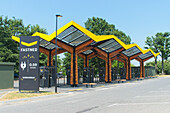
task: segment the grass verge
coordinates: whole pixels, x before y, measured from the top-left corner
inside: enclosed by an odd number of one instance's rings
[[[170,77],[170,75],[155,75],[158,77]]]
[[[29,91],[21,92],[21,93],[17,91],[13,91],[13,92],[8,93],[2,97],[1,96],[0,101],[12,100],[16,99],[20,99],[33,97],[42,96],[56,94],[53,92],[41,91],[38,93]]]

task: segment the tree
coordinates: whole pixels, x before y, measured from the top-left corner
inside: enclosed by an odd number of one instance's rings
[[[24,26],[23,21],[20,19],[16,19],[14,16],[12,19],[8,19],[8,17],[6,17],[0,16],[0,62],[16,62],[15,69],[15,73],[18,73],[19,61],[19,52],[18,48],[19,46],[18,42],[13,41],[11,38],[12,34],[14,36],[30,36],[34,33],[36,32],[47,33],[45,29],[43,28],[41,28],[37,25],[32,25],[34,26],[28,25],[29,26]],[[42,61],[43,61],[47,58],[40,54],[40,64],[42,59]]]
[[[119,30],[115,28],[115,25],[111,24],[110,24],[105,20],[101,18],[97,18],[93,17],[92,18],[88,18],[88,19],[85,23],[85,28],[87,29],[96,35],[115,35],[117,37],[126,44],[130,44],[131,40],[130,36],[127,36],[126,34]]]
[[[153,52],[158,53],[158,47],[156,38],[152,36],[153,37],[147,37],[146,41],[145,42],[145,46],[146,44],[145,49],[149,49],[150,48]],[[156,75],[158,72],[157,59],[157,57],[155,57],[155,71]]]
[[[160,53],[162,60],[162,74],[164,74],[164,60],[167,60],[170,55],[170,33],[168,32],[164,32],[166,33],[157,33],[156,36],[156,41],[158,45],[158,50],[161,54]]]
[[[164,60],[167,60],[170,55],[170,33],[168,32],[164,32],[166,33],[157,33],[154,38],[153,35],[150,39],[150,37],[147,37],[147,41],[146,39],[145,43],[148,47],[145,48],[150,48],[155,52],[157,53],[158,52],[162,53],[160,54],[162,59],[162,74],[164,74]],[[155,65],[156,69],[158,69],[157,66],[157,56],[155,59]]]

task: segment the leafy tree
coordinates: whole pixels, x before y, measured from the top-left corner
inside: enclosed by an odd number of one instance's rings
[[[19,46],[18,42],[13,41],[11,38],[12,34],[14,36],[30,36],[35,32],[47,33],[45,29],[43,28],[41,28],[37,25],[32,25],[34,26],[28,25],[29,26],[24,26],[22,19],[16,19],[14,16],[12,19],[8,19],[8,17],[6,17],[0,16],[0,62],[16,62],[15,71],[15,73],[18,73],[19,61],[19,52],[18,48]],[[45,59],[45,57],[44,56],[40,54],[40,59],[44,61]],[[43,61],[40,61],[40,65],[41,63]]]
[[[162,74],[164,74],[164,60],[167,60],[170,55],[170,33],[168,32],[164,32],[166,33],[157,33],[156,36],[156,41],[158,45],[158,50],[161,54],[160,53],[162,60]]]
[[[85,28],[87,29],[96,35],[115,35],[117,37],[126,44],[130,44],[131,40],[130,36],[127,36],[126,34],[119,30],[115,28],[115,25],[111,24],[110,24],[105,20],[101,18],[97,18],[93,17],[92,18],[88,18],[88,19],[85,23]]]
[[[158,53],[158,47],[156,38],[152,36],[153,37],[147,37],[146,41],[145,42],[146,47],[144,48],[149,49],[150,48],[153,52]],[[156,75],[158,72],[157,61],[157,57],[155,57],[155,69]]]
[[[151,48],[155,53],[159,52],[161,53],[160,55],[162,59],[162,74],[164,74],[164,60],[167,60],[170,55],[170,33],[168,32],[163,33],[159,32],[161,33],[157,33],[154,38],[153,35],[150,39],[150,37],[147,37],[147,41],[146,39],[145,43],[148,47],[145,48]],[[157,63],[157,56],[155,59],[155,66],[156,70],[158,70]]]

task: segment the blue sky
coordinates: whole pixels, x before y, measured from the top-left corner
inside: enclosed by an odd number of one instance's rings
[[[59,28],[66,24],[72,20],[84,27],[84,23],[88,18],[95,17],[100,17],[104,19],[110,23],[115,25],[118,29],[124,32],[132,38],[132,42],[136,43],[142,48],[144,47],[144,43],[147,36],[152,36],[159,32],[166,32],[170,31],[170,0],[113,0],[26,0],[28,1],[22,0],[0,0],[0,15],[8,16],[10,18],[14,16],[15,17],[23,20],[24,24],[26,25],[30,24],[33,25],[37,24],[44,28],[46,28],[49,34],[55,31],[55,14],[60,14],[64,16],[59,19]]]

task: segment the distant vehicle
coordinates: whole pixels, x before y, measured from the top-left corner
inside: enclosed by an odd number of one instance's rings
[[[14,77],[16,78],[20,76],[16,73],[14,73]]]
[[[62,78],[63,76],[62,72],[58,72],[60,73],[57,73],[57,78]]]

